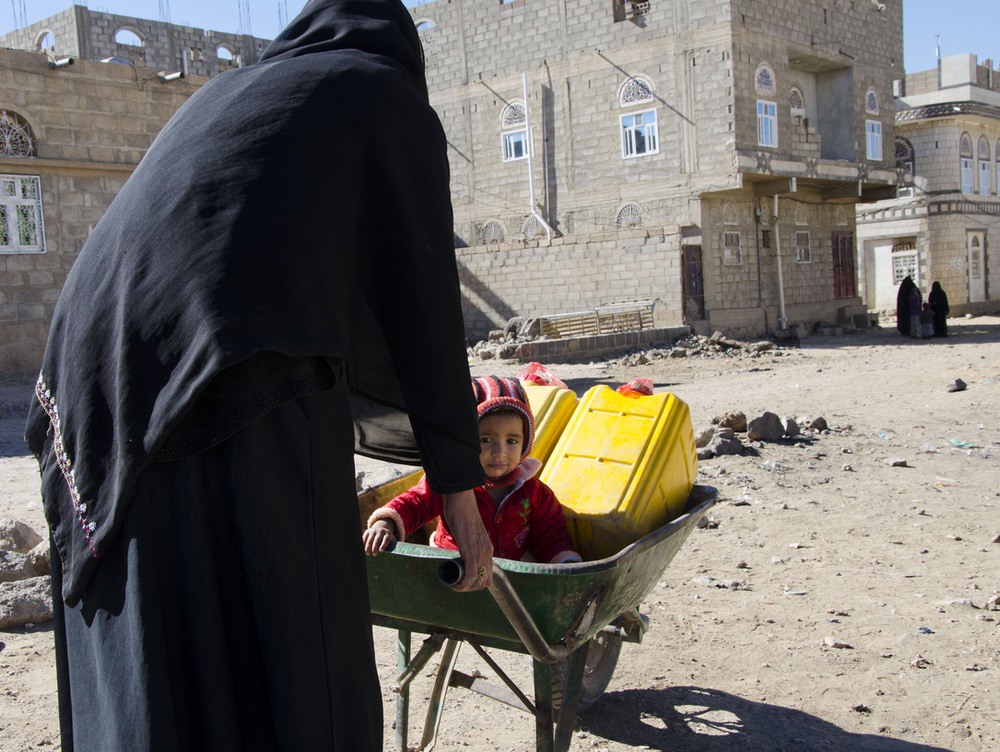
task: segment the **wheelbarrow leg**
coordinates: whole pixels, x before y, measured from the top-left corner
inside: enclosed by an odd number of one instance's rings
[[[551,664],[534,661],[535,701],[536,711],[536,752],[567,752],[570,745],[580,698],[587,651],[585,645],[567,657],[562,691],[558,711],[553,711],[553,673]]]
[[[452,674],[461,644],[461,640],[447,639],[442,654],[442,658],[428,706],[424,729],[419,750],[426,752],[432,749],[435,743],[443,712],[445,698],[449,687]]]
[[[396,748],[399,752],[407,752],[408,738],[409,692],[408,685],[402,687],[396,699],[396,726],[395,730]],[[397,675],[402,675],[409,664],[411,652],[411,632],[407,630],[398,630],[397,637]]]

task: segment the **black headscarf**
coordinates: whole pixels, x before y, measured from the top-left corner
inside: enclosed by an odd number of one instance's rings
[[[897,329],[903,336],[908,336],[910,332],[910,299],[912,291],[916,286],[909,275],[904,278],[899,287],[897,295]]]
[[[72,606],[79,598],[98,559],[116,537],[136,480],[190,413],[208,386],[264,353],[343,364],[352,393],[359,451],[389,460],[419,462],[421,448],[429,481],[441,492],[472,487],[482,480],[454,253],[444,131],[427,101],[419,40],[407,11],[398,0],[312,0],[265,52],[259,63],[215,77],[193,95],[166,125],[82,249],[57,303],[25,438],[41,463],[44,506],[64,568],[64,597]],[[431,446],[449,446],[447,468],[437,467]]]

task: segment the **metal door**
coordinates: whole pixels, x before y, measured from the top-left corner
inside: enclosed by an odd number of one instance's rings
[[[704,289],[702,259],[702,249],[700,245],[684,245],[683,249],[682,272],[683,302],[683,323],[691,323],[705,318]]]

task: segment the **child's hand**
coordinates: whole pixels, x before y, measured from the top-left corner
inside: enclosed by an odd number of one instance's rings
[[[370,527],[364,531],[362,538],[366,555],[375,556],[379,553],[387,550],[397,539],[395,535],[395,527],[389,520],[378,520]]]

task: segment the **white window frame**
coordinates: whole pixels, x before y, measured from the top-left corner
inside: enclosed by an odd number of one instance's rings
[[[757,99],[757,137],[759,146],[771,148],[778,148],[777,103],[769,100]]]
[[[657,109],[653,109],[634,111],[620,115],[621,142],[622,158],[628,159],[659,154],[659,143]],[[644,141],[644,147],[643,151],[637,151],[636,142],[636,134],[641,131]],[[637,125],[635,121],[640,118],[644,121]],[[647,119],[647,115],[652,117]]]
[[[891,257],[893,273],[893,285],[898,286],[906,276],[910,276],[913,281],[919,285],[919,266],[918,253],[916,249],[904,251],[896,251],[892,252]]]
[[[991,195],[991,164],[989,160],[979,160],[979,195],[986,196]]]
[[[723,241],[723,263],[726,265],[742,265],[742,246],[741,233],[738,231],[724,231],[722,235]],[[735,255],[730,251],[735,247]]]
[[[796,231],[795,235],[796,251],[796,263],[811,263],[811,236],[809,231]]]
[[[974,194],[974,182],[973,159],[970,157],[960,157],[960,176],[961,192],[964,194]]]
[[[502,162],[518,161],[527,158],[530,145],[526,127],[502,133]],[[521,148],[519,155],[516,151],[519,144]]]
[[[866,158],[871,161],[882,161],[883,155],[882,122],[874,120],[865,120],[866,142]]]
[[[0,243],[0,254],[26,254],[45,253],[45,239],[40,176],[8,174],[1,174],[0,179],[0,222],[4,223],[0,233],[6,232],[7,243]],[[23,243],[18,220],[19,216],[29,217],[34,227],[34,243]]]

